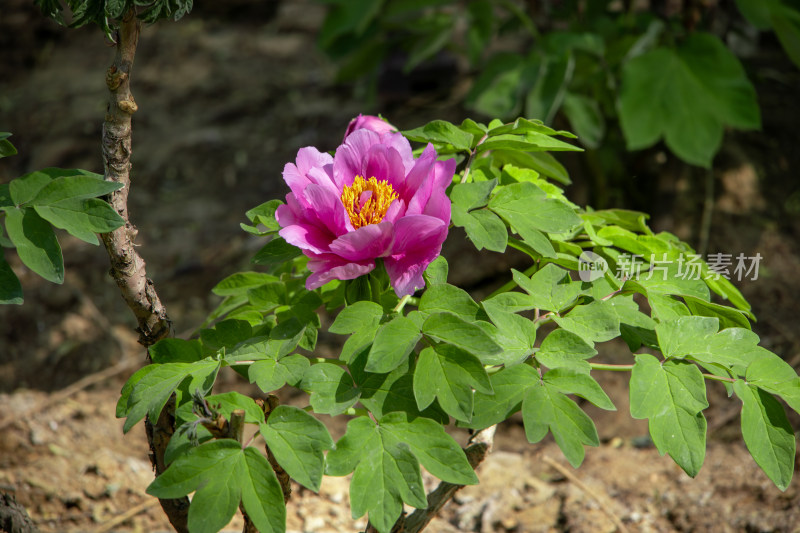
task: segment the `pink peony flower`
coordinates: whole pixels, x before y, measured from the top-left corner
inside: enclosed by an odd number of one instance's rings
[[[359,114],[359,116],[351,120],[345,132],[344,139],[354,131],[361,129],[367,129],[380,134],[398,132],[397,128],[380,117],[371,115],[363,115]]]
[[[453,179],[456,160],[438,161],[435,149],[429,144],[418,159],[414,159],[409,142],[399,133],[379,133],[367,128],[360,128],[348,135],[333,157],[312,147],[300,148],[295,164],[286,163],[282,176],[292,191],[286,197],[286,204],[279,207],[275,215],[281,227],[280,236],[301,250],[309,258],[308,267],[312,273],[305,283],[310,291],[334,279],[351,280],[374,270],[377,258],[382,258],[393,288],[398,296],[410,295],[425,285],[421,273],[440,253],[450,223],[451,205],[445,190]]]

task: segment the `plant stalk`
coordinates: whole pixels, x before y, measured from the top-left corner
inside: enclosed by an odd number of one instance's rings
[[[147,348],[170,333],[170,322],[151,280],[147,277],[144,261],[136,250],[134,242],[138,231],[130,221],[127,204],[131,181],[130,177],[132,144],[131,137],[132,114],[138,109],[130,89],[130,78],[141,28],[134,9],[130,9],[120,22],[114,61],[105,75],[109,98],[102,131],[102,150],[105,179],[122,184],[122,188],[110,194],[108,201],[126,223],[112,232],[100,235],[111,262],[110,276],[115,280],[126,303],[137,318],[140,344]],[[174,398],[167,405],[156,421],[146,420],[145,427],[150,449],[150,457],[157,476],[165,471],[164,452],[174,430]],[[160,499],[161,506],[175,530],[181,533],[188,532],[188,497],[173,499]]]

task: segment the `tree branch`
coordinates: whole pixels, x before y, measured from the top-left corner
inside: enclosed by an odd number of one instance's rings
[[[127,202],[130,187],[131,151],[131,116],[138,109],[130,90],[130,77],[139,36],[141,24],[136,18],[134,10],[130,10],[125,16],[120,25],[115,61],[106,73],[106,83],[109,90],[109,100],[103,126],[102,143],[105,180],[121,183],[123,187],[110,195],[109,202],[125,221],[123,226],[111,232],[101,235],[111,261],[111,275],[119,287],[126,302],[137,318],[141,344],[148,347],[169,334],[170,324],[164,307],[160,301],[151,280],[147,278],[144,261],[135,249],[134,241],[138,231],[129,219]]]
[[[127,203],[130,186],[131,152],[131,118],[137,107],[130,90],[130,78],[141,26],[133,8],[125,14],[120,24],[114,62],[106,74],[106,82],[109,92],[109,98],[103,126],[102,145],[105,179],[119,183],[124,186],[110,195],[109,202],[124,220],[126,224],[112,232],[101,235],[111,263],[110,274],[117,284],[125,301],[136,317],[138,324],[139,342],[147,348],[170,333],[170,322],[151,281],[146,274],[145,263],[135,248],[134,241],[138,231],[130,221]],[[157,476],[165,471],[164,452],[174,430],[174,396],[154,424],[149,420],[144,421],[151,452],[151,460]],[[180,533],[188,532],[187,524],[189,500],[185,497],[176,499],[161,499],[160,503],[172,526]]]

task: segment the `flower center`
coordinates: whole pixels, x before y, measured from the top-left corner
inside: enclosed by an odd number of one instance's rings
[[[341,197],[342,202],[349,216],[354,229],[371,224],[376,224],[382,221],[391,203],[399,196],[387,181],[379,181],[373,176],[367,181],[361,176],[356,176],[352,186],[344,186]]]

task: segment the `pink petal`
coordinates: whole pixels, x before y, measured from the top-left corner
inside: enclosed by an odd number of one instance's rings
[[[386,133],[381,138],[381,142],[386,145],[396,150],[400,156],[404,166],[405,170],[404,174],[408,174],[413,167],[415,162],[409,141],[400,133]]]
[[[366,179],[374,177],[379,181],[387,181],[397,193],[403,189],[406,173],[402,159],[400,155],[397,151],[382,144],[378,144],[371,147],[364,160],[364,168],[365,174],[362,176]]]
[[[307,265],[312,274],[306,279],[306,289],[311,290],[315,289],[334,279],[345,280],[354,279],[372,271],[375,266],[374,261],[354,262],[349,262],[335,254],[328,253],[319,255],[307,254],[310,258]]]
[[[372,260],[385,255],[391,250],[393,239],[393,225],[389,222],[382,222],[378,224],[371,224],[340,236],[330,244],[330,251],[346,259],[352,261]]]
[[[281,229],[278,233],[282,237],[289,243],[305,251],[310,251],[316,253],[324,253],[328,251],[329,244],[336,236],[332,234],[325,228],[321,228],[313,224],[306,222],[290,225]]]
[[[307,147],[299,149],[296,159],[296,164],[288,163],[284,166],[283,178],[294,194],[300,196],[305,188],[310,183],[316,183],[325,186],[329,186],[335,190],[332,179],[332,167],[333,159],[329,154],[319,152],[315,147]]]
[[[331,188],[312,183],[305,188],[304,195],[312,213],[314,214],[316,219],[327,228],[333,235],[338,236],[343,234],[352,229],[352,226],[347,224],[345,220],[349,222],[349,218],[339,196],[334,192]]]
[[[360,175],[368,180],[370,176],[365,176],[364,160],[371,146],[375,145],[380,143],[380,135],[372,131],[365,129],[359,129],[350,134],[342,145],[337,149],[333,164],[333,180],[340,192],[346,184],[348,186],[352,185],[355,176]]]
[[[442,245],[447,235],[447,225],[440,219],[425,215],[412,215],[399,219],[395,225],[395,242],[390,256],[385,258],[385,265],[392,285],[397,295],[401,296],[413,294],[415,290],[424,287],[423,273],[428,264],[440,254]]]
[[[422,214],[425,206],[429,199],[435,183],[434,177],[436,153],[432,145],[428,144],[406,179],[406,194],[408,203],[407,214]]]
[[[443,221],[446,225],[450,225],[451,209],[451,202],[445,191],[441,190],[434,190],[423,211],[423,214],[435,217]]]

